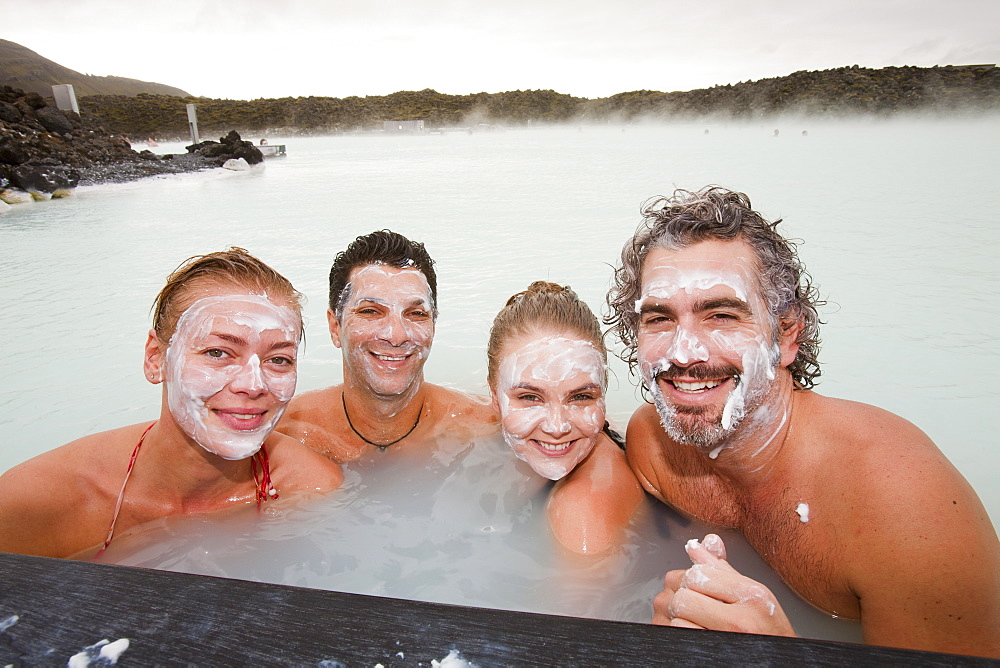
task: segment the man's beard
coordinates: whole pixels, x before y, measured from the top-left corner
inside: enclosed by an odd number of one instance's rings
[[[738,368],[730,364],[713,365],[701,364],[681,369],[672,365],[656,376],[651,384],[651,393],[663,428],[673,441],[707,451],[712,451],[734,434],[746,417],[758,409],[764,402],[772,384],[765,377],[749,381]],[[661,379],[689,378],[697,380],[710,380],[732,376],[735,385],[730,391],[723,406],[676,406],[669,404],[657,381]]]

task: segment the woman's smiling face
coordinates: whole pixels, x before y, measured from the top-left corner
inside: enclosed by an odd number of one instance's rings
[[[500,414],[504,438],[518,457],[529,464],[539,475],[554,480],[563,478],[588,456],[596,444],[605,422],[605,406],[606,364],[603,356],[590,342],[571,334],[535,333],[510,339],[503,347],[496,385],[492,390],[494,405]]]
[[[213,290],[189,306],[180,317],[166,350],[164,366],[168,406],[173,417],[186,435],[207,450],[225,459],[244,459],[256,453],[274,428],[294,393],[296,382],[296,358],[300,333],[300,319],[290,307],[256,294],[232,294],[232,285]]]

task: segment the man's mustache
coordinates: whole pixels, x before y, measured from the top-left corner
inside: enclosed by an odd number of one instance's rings
[[[681,379],[700,380],[712,380],[730,377],[740,378],[742,371],[734,365],[727,363],[718,364],[701,363],[681,368],[672,364],[666,369],[656,374],[656,379],[673,380]]]

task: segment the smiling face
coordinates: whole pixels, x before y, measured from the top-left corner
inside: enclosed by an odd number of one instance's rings
[[[596,444],[605,422],[604,390],[606,381],[606,365],[602,354],[589,342],[570,335],[536,334],[513,338],[505,344],[501,354],[496,387],[492,389],[494,405],[500,414],[504,438],[519,458],[526,462],[539,474],[551,480],[563,478],[588,456]]]
[[[181,315],[166,350],[164,365],[167,401],[171,415],[186,435],[210,452],[229,460],[245,459],[256,453],[274,428],[294,393],[296,381],[296,359],[300,330],[300,319],[292,309],[255,294],[225,294],[232,286],[208,291],[210,295],[194,302]]]
[[[334,312],[328,312],[331,336],[335,344],[344,350],[345,377],[377,396],[390,397],[416,392],[422,380],[422,370],[430,350],[434,334],[433,305],[427,280],[422,272],[414,268],[400,268],[384,265],[369,264],[352,270],[347,288],[347,296],[339,322]]]
[[[643,381],[651,392],[665,430],[675,440],[718,452],[717,447],[736,430],[745,419],[763,406],[776,378],[776,368],[792,363],[796,350],[785,335],[776,339],[770,317],[752,277],[756,274],[753,249],[743,241],[707,240],[679,250],[652,248],[643,265],[641,294],[635,308],[639,314],[638,355]]]

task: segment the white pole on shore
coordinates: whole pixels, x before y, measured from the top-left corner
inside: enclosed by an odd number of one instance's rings
[[[188,104],[186,105],[192,144],[196,144],[200,143],[200,138],[198,129],[196,108],[196,104]]]

